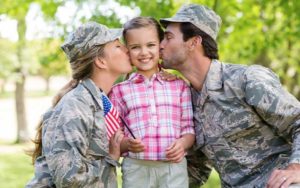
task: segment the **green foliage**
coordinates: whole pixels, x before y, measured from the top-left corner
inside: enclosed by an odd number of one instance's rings
[[[217,0],[192,0],[188,2],[202,4],[212,8],[221,16],[223,22],[219,34],[218,41],[221,60],[227,62],[243,64],[259,64],[269,67],[277,73],[285,87],[296,96],[300,99],[300,56],[297,54],[300,49],[299,39],[300,33],[300,21],[298,11],[300,7],[300,1],[266,0],[229,0],[225,1]],[[64,5],[65,1],[59,0],[51,0],[47,1],[37,0],[18,0],[14,1],[6,0],[1,1],[0,14],[5,14],[19,21],[19,33],[23,33],[19,38],[24,39],[26,26],[24,27],[24,19],[31,3],[37,3],[41,5],[45,17],[51,19],[56,19],[54,16],[58,7]],[[153,1],[143,0],[132,1],[128,0],[116,0],[123,6],[127,6],[135,10],[140,10],[140,15],[145,16],[151,16],[157,19],[173,15],[183,3],[187,2],[183,0],[165,0],[167,1],[157,0]],[[119,19],[119,13],[112,8],[107,8],[105,11],[98,9],[109,2],[108,0],[93,1],[74,0],[80,10],[86,4],[91,4],[94,6],[89,6],[91,11],[92,17],[88,18],[83,16],[79,19],[84,22],[88,19],[103,23],[111,27],[121,27],[122,24]],[[44,66],[46,61],[57,61],[61,59],[52,52],[38,58],[44,62],[40,64]],[[25,46],[21,39],[16,47],[20,46]],[[73,25],[62,26],[69,27]]]
[[[141,16],[151,16],[157,19],[168,16],[170,16],[174,11],[175,10],[174,3],[172,0],[157,0],[153,1],[145,0],[138,0],[134,1],[128,0],[117,0],[123,5],[125,5],[130,7],[133,8],[139,7],[139,8],[141,12]]]
[[[27,13],[29,6],[32,1],[33,0],[16,0],[12,1],[8,0],[1,0],[0,13],[0,14],[4,14],[8,15],[13,18],[16,18],[17,20],[24,19]]]
[[[103,15],[99,12],[100,13],[97,13],[93,16],[92,17],[90,20],[93,21],[109,26],[112,28],[118,28],[122,27],[122,25],[115,12],[112,12],[112,14],[108,16]]]
[[[14,70],[15,64],[17,60],[17,58],[15,54],[16,49],[16,45],[12,42],[8,40],[0,38],[0,59],[1,57],[0,66],[0,79],[2,79],[7,80],[11,74]]]
[[[43,78],[48,79],[52,76],[69,74],[70,72],[68,60],[63,52],[60,47],[63,42],[59,39],[47,39],[43,40],[35,41],[34,44],[36,47],[36,55],[39,63],[39,67],[37,73],[43,77]]]
[[[259,64],[271,68],[274,72],[278,74],[285,88],[300,99],[300,58],[298,54],[299,50],[300,22],[300,16],[297,12],[300,7],[300,1],[264,0],[253,0],[243,1],[229,0],[225,1],[217,0],[195,0],[190,2],[206,5],[214,9],[222,18],[222,24],[218,39],[219,49],[221,60],[227,62],[241,64]]]

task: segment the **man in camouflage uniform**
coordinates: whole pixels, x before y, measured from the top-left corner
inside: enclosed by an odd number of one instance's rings
[[[119,164],[117,161],[120,155],[120,142],[123,136],[119,131],[112,137],[116,142],[111,141],[112,147],[109,149],[109,144],[104,117],[104,104],[101,98],[107,95],[99,88],[101,85],[99,74],[107,69],[99,70],[94,68],[96,62],[92,62],[93,69],[82,73],[84,77],[76,87],[63,96],[57,105],[51,109],[43,116],[42,146],[42,154],[35,160],[35,177],[25,186],[34,188],[41,187],[72,187],[76,188],[80,187],[95,188],[117,188],[116,168]],[[99,45],[103,45],[109,42],[115,43],[122,33],[122,30],[110,29],[94,22],[90,22],[78,28],[62,46],[70,61],[71,65],[78,59],[82,57],[86,58],[91,49]],[[128,60],[119,60],[119,67],[126,63],[130,71],[131,67],[126,48],[120,44],[118,50],[124,48],[123,55]],[[99,58],[95,52],[90,61]],[[102,82],[111,82],[110,78],[108,78]],[[91,63],[85,60],[79,63]],[[110,153],[115,150],[114,157]],[[80,69],[77,73],[79,75]]]
[[[206,181],[212,167],[216,169],[220,176],[222,187],[286,187],[293,183],[300,183],[300,104],[298,100],[283,89],[277,76],[270,70],[264,67],[256,65],[248,66],[221,63],[218,59],[218,51],[216,40],[221,21],[220,17],[213,11],[205,6],[191,4],[182,6],[173,17],[161,19],[162,26],[166,27],[164,39],[161,44],[161,49],[164,67],[179,70],[190,82],[192,86],[192,96],[197,140],[194,154],[189,157],[189,171],[192,187],[198,187]]]

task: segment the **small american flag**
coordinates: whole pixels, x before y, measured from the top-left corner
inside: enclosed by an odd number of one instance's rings
[[[102,95],[102,100],[104,108],[104,114],[106,126],[107,134],[109,141],[111,137],[113,135],[114,135],[117,130],[120,126],[119,112],[116,110],[109,100],[105,95]]]

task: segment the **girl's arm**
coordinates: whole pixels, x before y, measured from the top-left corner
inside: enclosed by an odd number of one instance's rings
[[[166,155],[169,161],[176,163],[182,162],[181,161],[184,157],[186,152],[193,144],[195,140],[195,135],[193,134],[185,134],[180,138],[178,139],[166,149]]]
[[[121,143],[121,152],[124,153],[129,151],[134,153],[143,152],[145,148],[144,149],[144,144],[142,143],[140,138],[135,139],[126,137],[124,137]]]

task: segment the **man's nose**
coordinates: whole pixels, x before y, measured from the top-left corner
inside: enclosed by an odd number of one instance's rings
[[[160,50],[163,50],[164,46],[164,40],[162,40],[160,44]]]

